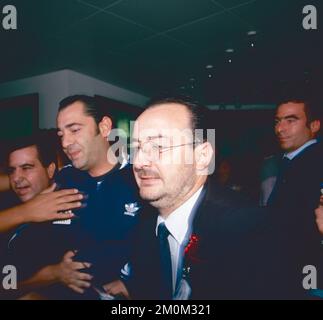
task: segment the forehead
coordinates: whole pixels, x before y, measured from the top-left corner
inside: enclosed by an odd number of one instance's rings
[[[191,129],[191,116],[186,106],[180,104],[174,103],[169,103],[152,107],[142,113],[135,122],[133,136],[136,137],[145,138],[149,136],[160,136],[158,135],[167,136],[172,136],[177,135],[180,130],[187,131]]]
[[[284,117],[290,115],[306,116],[305,115],[305,107],[304,103],[289,102],[279,105],[279,106],[276,111],[276,116],[279,117]]]
[[[26,163],[40,163],[38,152],[36,146],[27,146],[29,147],[22,148],[14,151],[10,153],[8,161],[10,166],[17,166],[22,165]]]
[[[66,107],[60,111],[59,112],[57,116],[57,123],[58,127],[63,127],[68,124],[81,121],[81,120],[85,120],[87,118],[93,118],[91,117],[85,113],[85,107],[83,103],[79,101],[77,101]]]

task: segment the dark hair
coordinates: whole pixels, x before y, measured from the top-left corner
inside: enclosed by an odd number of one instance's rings
[[[307,125],[309,125],[312,121],[317,120],[321,120],[322,118],[322,109],[321,104],[323,104],[319,99],[318,97],[302,95],[303,94],[293,94],[295,95],[285,96],[279,100],[278,104],[276,109],[283,104],[290,103],[288,102],[297,103],[303,103],[304,105],[304,110],[307,120]]]
[[[32,135],[21,137],[14,140],[8,145],[6,161],[7,165],[8,163],[9,157],[11,153],[17,150],[33,146],[37,147],[36,148],[38,153],[38,157],[42,165],[47,168],[51,163],[55,163],[57,168],[57,160],[56,145],[53,145],[50,140],[49,142],[47,130],[41,130]]]
[[[95,121],[97,125],[99,124],[104,116],[107,116],[111,118],[107,113],[104,107],[100,104],[98,104],[95,98],[90,96],[84,95],[75,95],[67,97],[60,101],[58,111],[59,112],[75,102],[79,102],[83,103],[84,107],[84,110],[87,115],[92,117]]]
[[[148,109],[158,106],[157,105],[173,103],[176,104],[180,104],[186,107],[189,112],[191,116],[191,128],[193,132],[197,129],[202,130],[203,134],[203,141],[207,141],[207,129],[213,128],[210,125],[210,111],[201,103],[189,96],[185,95],[179,95],[163,94],[153,98],[146,103],[145,108]]]

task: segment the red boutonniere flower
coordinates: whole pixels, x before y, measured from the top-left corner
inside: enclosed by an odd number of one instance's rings
[[[197,251],[199,243],[199,239],[197,235],[196,234],[192,234],[187,245],[184,250],[184,254],[186,259],[189,259],[193,261],[197,261],[198,260],[197,255]]]
[[[198,256],[198,250],[200,238],[195,234],[192,234],[184,250],[184,259],[183,278],[188,280],[189,279],[189,275],[193,266],[201,261],[201,260]]]

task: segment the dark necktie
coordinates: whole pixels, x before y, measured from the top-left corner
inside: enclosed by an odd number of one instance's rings
[[[160,250],[161,266],[162,282],[161,299],[165,299],[167,300],[172,299],[172,268],[170,250],[169,243],[167,238],[170,234],[167,228],[164,223],[160,223],[157,231],[159,242]]]
[[[281,186],[284,182],[286,170],[287,170],[291,162],[291,161],[289,158],[285,157],[283,157],[280,162],[279,165],[279,171],[278,173],[276,182],[268,200],[268,205],[274,205],[278,196],[279,190]]]

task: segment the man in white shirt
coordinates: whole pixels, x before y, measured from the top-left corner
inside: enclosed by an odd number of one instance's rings
[[[260,298],[269,293],[269,282],[274,283],[274,279],[267,274],[262,264],[270,265],[270,254],[257,236],[264,217],[262,210],[251,206],[249,202],[230,190],[224,189],[207,178],[213,168],[214,144],[212,130],[207,132],[209,118],[207,109],[186,97],[165,97],[150,101],[146,109],[135,122],[133,133],[134,173],[140,192],[140,196],[150,204],[142,210],[142,220],[135,237],[135,248],[131,260],[133,276],[125,285],[120,280],[104,287],[109,294],[119,294],[136,299],[233,299]],[[269,280],[264,286],[264,280]]]

